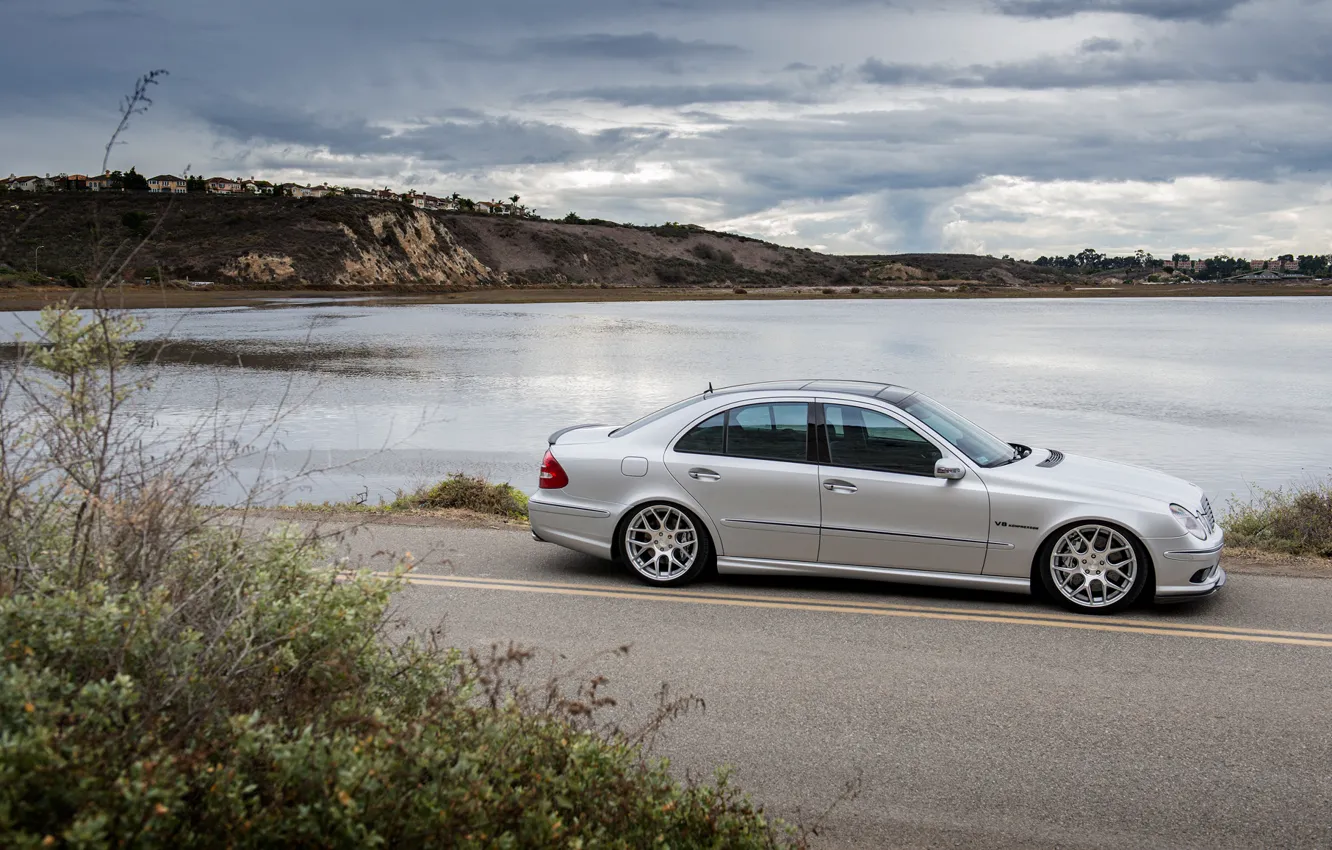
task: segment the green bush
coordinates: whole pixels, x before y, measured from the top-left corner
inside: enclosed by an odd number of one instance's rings
[[[478,476],[471,476],[461,473],[455,473],[439,483],[425,487],[409,495],[400,495],[389,507],[393,509],[409,508],[428,509],[456,508],[508,517],[521,518],[527,517],[528,496],[507,483],[493,484]]]
[[[1247,502],[1231,501],[1223,522],[1228,534],[1228,543],[1287,554],[1332,557],[1332,480],[1294,488],[1263,491]]]
[[[43,338],[4,368],[0,429],[0,678],[0,847],[73,847],[769,847],[793,842],[721,777],[714,785],[680,782],[641,749],[645,733],[692,703],[667,700],[638,735],[603,726],[598,712],[614,702],[599,694],[599,677],[568,693],[558,681],[532,692],[516,684],[531,653],[514,648],[483,658],[438,648],[429,640],[387,638],[389,604],[400,581],[350,572],[294,529],[261,535],[234,517],[222,523],[196,507],[213,477],[220,451],[205,440],[159,444],[128,405],[140,387],[126,377],[134,320],[110,314],[47,309],[37,324]]]

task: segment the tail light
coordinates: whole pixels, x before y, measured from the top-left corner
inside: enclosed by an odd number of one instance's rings
[[[569,482],[568,476],[551,452],[547,450],[542,461],[539,478],[539,489],[560,489],[566,486]]]

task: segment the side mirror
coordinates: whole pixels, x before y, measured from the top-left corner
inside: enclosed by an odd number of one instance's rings
[[[960,480],[966,475],[966,468],[959,461],[942,458],[937,460],[934,469],[934,477],[949,480]]]

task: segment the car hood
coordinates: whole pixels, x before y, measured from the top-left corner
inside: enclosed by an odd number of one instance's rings
[[[1052,456],[1050,450],[1036,449],[1025,459],[1009,466],[985,470],[1036,487],[1057,489],[1070,495],[1089,497],[1098,494],[1116,494],[1163,503],[1176,503],[1195,511],[1200,507],[1203,494],[1200,488],[1188,481],[1154,470],[1128,464],[1069,454],[1053,466],[1043,467],[1038,465]]]

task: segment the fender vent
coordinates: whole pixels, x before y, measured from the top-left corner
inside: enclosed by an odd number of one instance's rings
[[[1036,466],[1048,468],[1056,466],[1064,460],[1064,454],[1058,450],[1051,449],[1050,454],[1048,458],[1036,464]]]

